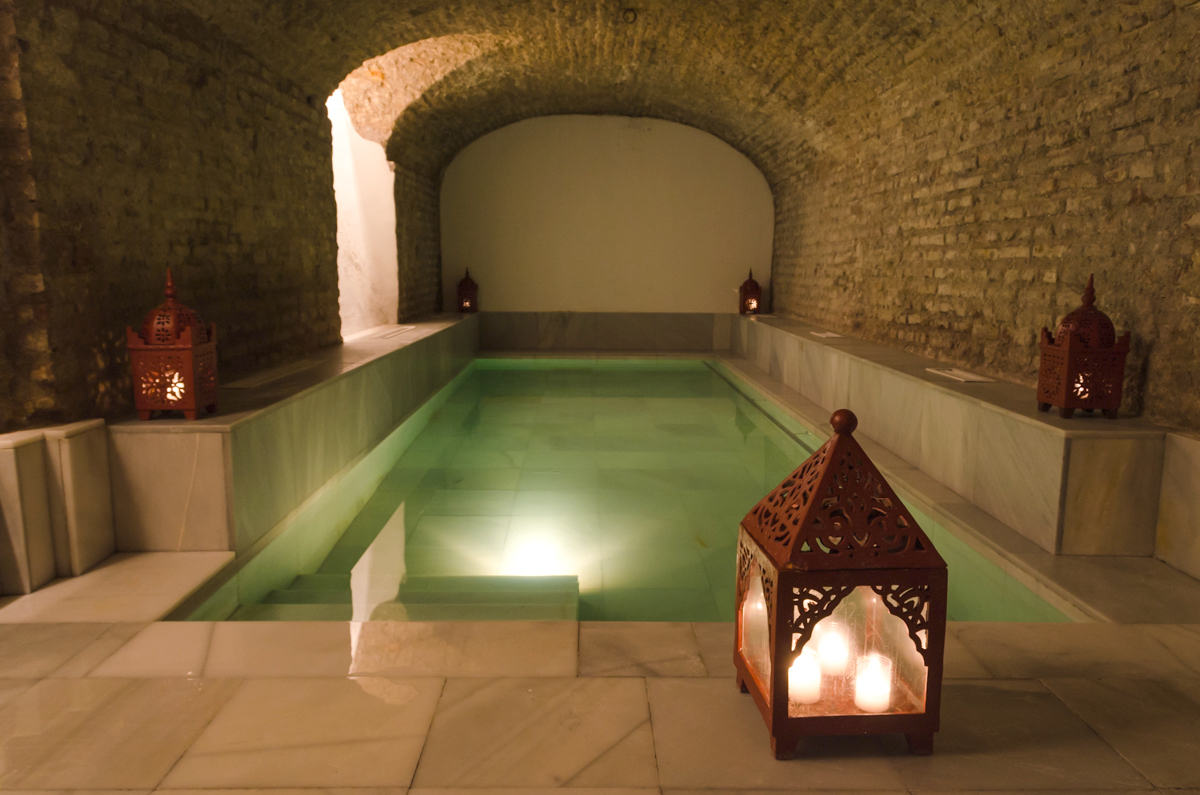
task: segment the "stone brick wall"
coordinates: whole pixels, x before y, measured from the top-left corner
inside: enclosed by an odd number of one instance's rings
[[[1196,158],[1200,141],[1200,64],[1193,50],[1200,28],[1200,5],[1160,3],[1009,2],[935,29],[920,52],[884,76],[861,69],[848,76],[845,88],[814,112],[818,161],[798,186],[797,207],[783,211],[777,231],[776,310],[1024,383],[1036,383],[1038,332],[1074,308],[1089,274],[1095,272],[1099,306],[1133,336],[1124,408],[1169,425],[1200,428],[1200,175]]]
[[[29,0],[18,4],[15,29],[20,49],[20,79],[32,153],[32,180],[37,196],[37,251],[24,267],[34,275],[15,279],[31,295],[43,295],[44,329],[24,336],[24,349],[50,354],[50,364],[32,377],[48,398],[10,414],[8,425],[121,413],[131,401],[123,333],[160,301],[165,270],[172,267],[182,300],[218,326],[221,365],[227,375],[339,341],[335,228],[329,126],[322,102],[186,13],[129,2],[79,3]],[[18,381],[29,379],[27,364],[13,367]],[[5,173],[5,194],[13,193],[11,176]]]

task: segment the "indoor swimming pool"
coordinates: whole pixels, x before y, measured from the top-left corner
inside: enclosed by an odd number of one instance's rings
[[[732,621],[734,617],[734,566],[738,521],[823,442],[748,387],[701,360],[602,360],[480,359],[435,412],[315,572],[299,576],[289,587],[272,591],[258,604],[241,606],[232,619],[341,620],[567,619],[629,621]],[[1066,617],[923,515],[915,514],[950,566],[951,620],[1064,621]]]

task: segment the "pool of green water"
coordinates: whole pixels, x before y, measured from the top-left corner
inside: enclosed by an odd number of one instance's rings
[[[672,621],[731,621],[734,617],[734,561],[738,523],[752,506],[806,458],[821,442],[745,386],[732,383],[703,361],[508,360],[480,360],[402,456],[309,582],[348,585],[343,604],[349,604],[349,576],[385,528],[395,537],[387,546],[405,580],[434,582],[438,578],[576,575],[579,620]],[[925,527],[950,563],[952,620],[1065,621],[1064,616],[939,528]],[[491,606],[488,618],[523,617],[530,613]],[[330,601],[315,590],[299,600]]]

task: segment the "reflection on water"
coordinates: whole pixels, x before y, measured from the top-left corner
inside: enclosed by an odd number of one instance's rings
[[[395,602],[405,575],[405,506],[402,502],[351,570],[351,590],[352,616],[350,627],[352,656],[357,651],[363,622],[370,620],[376,608],[381,604]]]

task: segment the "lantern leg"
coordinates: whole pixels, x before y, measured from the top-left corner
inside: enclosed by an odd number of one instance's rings
[[[744,680],[739,676],[737,679],[738,686],[741,693],[749,693],[749,689]]]
[[[1075,409],[1071,408],[1063,407],[1059,409],[1059,414],[1061,418],[1066,419],[1072,419]]]
[[[1038,402],[1037,407],[1038,407],[1038,411],[1043,412],[1048,412],[1052,404],[1048,403]]]
[[[910,749],[913,754],[920,755],[931,755],[933,750],[933,732],[918,732],[905,734]]]
[[[772,751],[776,760],[786,760],[794,757],[797,745],[797,741],[793,739],[789,741],[772,735],[770,739]]]
[[[138,413],[139,419],[145,421],[150,419],[153,413],[153,410],[139,410]]]
[[[183,413],[186,419],[191,420],[196,420],[198,415],[197,411],[193,410],[184,410]]]

